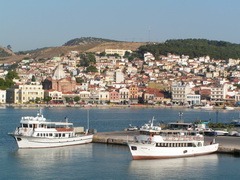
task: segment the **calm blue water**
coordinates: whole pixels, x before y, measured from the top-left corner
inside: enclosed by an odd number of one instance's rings
[[[185,158],[161,160],[149,160],[133,161],[127,147],[125,146],[98,144],[91,144],[69,147],[35,150],[18,150],[14,140],[7,133],[13,131],[18,124],[21,117],[27,115],[36,115],[37,109],[16,109],[9,108],[0,110],[0,179],[59,179],[128,179],[137,180],[174,179],[239,179],[240,175],[239,169],[240,165],[240,158],[231,155],[215,154],[204,156]],[[178,117],[179,110],[169,109],[128,109],[130,108],[122,109],[113,108],[111,109],[89,109],[90,127],[95,129],[99,132],[124,130],[130,123],[139,126],[146,122],[155,116],[156,120],[165,122],[176,121]],[[70,122],[73,122],[77,126],[86,126],[87,122],[87,109],[67,108],[59,108],[57,109],[44,109],[43,112],[46,118],[56,121],[64,121],[64,117],[68,116]],[[185,122],[192,122],[196,120],[207,120],[211,119],[214,123],[218,118],[218,122],[228,122],[239,117],[238,111],[219,111],[217,116],[216,111],[209,111],[182,109]]]

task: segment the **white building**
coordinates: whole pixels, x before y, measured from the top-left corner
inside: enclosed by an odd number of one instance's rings
[[[116,49],[105,49],[105,53],[108,54],[118,54],[120,56],[124,56],[126,51],[130,52],[131,53],[133,52],[130,50]]]
[[[145,61],[150,61],[155,60],[155,57],[153,56],[154,55],[149,52],[145,53],[144,54],[144,61],[147,62]]]
[[[0,104],[2,104],[6,103],[6,90],[0,90]]]
[[[115,82],[118,83],[123,83],[125,79],[124,77],[124,73],[120,70],[117,70],[115,73]]]
[[[99,102],[100,104],[105,103],[110,100],[110,96],[108,91],[100,91],[99,94]]]
[[[186,96],[186,99],[190,106],[191,105],[199,105],[201,102],[201,95],[189,94]]]
[[[119,91],[120,97],[120,101],[121,103],[128,102],[129,102],[129,98],[130,94],[129,89],[125,88],[121,88]]]
[[[32,83],[17,85],[15,85],[14,88],[7,89],[6,102],[9,103],[25,103],[34,102],[38,97],[40,100],[44,98],[44,91],[41,84],[37,82],[30,82]]]
[[[52,102],[56,103],[59,102],[63,102],[62,92],[54,90],[45,90],[44,93],[44,97],[47,97],[48,96],[52,98]]]
[[[178,105],[187,103],[187,93],[188,95],[191,91],[190,86],[188,85],[173,85],[172,88],[172,101],[174,104],[178,104]]]

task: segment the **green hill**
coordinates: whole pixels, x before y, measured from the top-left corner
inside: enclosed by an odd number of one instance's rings
[[[156,57],[159,55],[164,54],[162,55],[167,55],[167,53],[170,53],[178,55],[189,55],[191,59],[192,58],[204,56],[210,56],[211,58],[218,59],[227,59],[232,58],[236,59],[240,58],[240,44],[236,44],[228,42],[222,41],[215,41],[203,39],[180,39],[176,40],[167,40],[166,42],[162,43],[154,44],[150,44],[145,46],[141,46],[139,49],[139,53],[149,52],[153,53]]]

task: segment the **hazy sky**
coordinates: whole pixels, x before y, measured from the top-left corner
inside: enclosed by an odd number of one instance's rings
[[[126,41],[157,41],[162,42],[168,39],[201,38],[205,38],[211,40],[221,40],[236,43],[240,43],[240,0],[0,0],[0,45],[4,46],[11,45],[14,51],[28,50],[45,47],[56,46],[60,46],[71,39],[83,37],[95,37]]]

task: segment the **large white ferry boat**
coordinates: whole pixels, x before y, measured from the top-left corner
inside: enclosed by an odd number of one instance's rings
[[[73,123],[69,123],[67,117],[65,122],[52,122],[48,121],[42,114],[40,110],[36,117],[30,116],[25,116],[21,118],[19,127],[17,127],[14,133],[9,133],[16,141],[18,146],[20,149],[41,148],[49,148],[67,146],[78,145],[80,144],[91,143],[93,138],[93,134],[83,133],[76,131],[84,128],[78,127],[73,128]]]
[[[204,145],[204,139],[203,135],[201,135],[194,131],[184,130],[163,130],[158,126],[153,125],[153,119],[151,123],[143,125],[140,129],[140,134],[134,137],[134,142],[127,142],[131,153],[134,160],[145,159],[155,159],[172,158],[185,157],[201,155],[209,154],[217,151],[219,144],[215,143],[215,139],[208,145]]]

